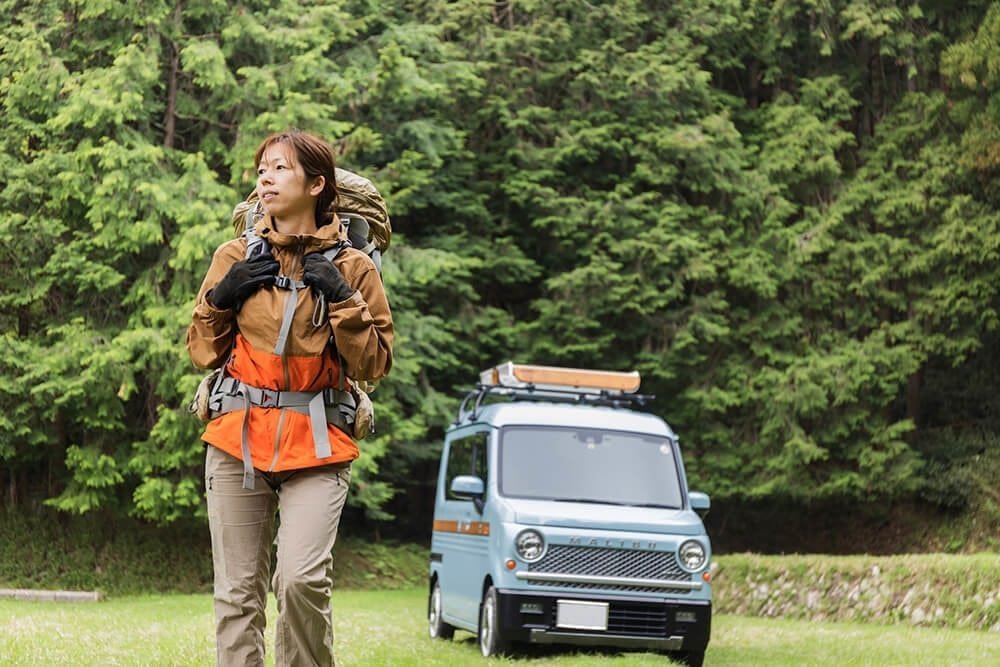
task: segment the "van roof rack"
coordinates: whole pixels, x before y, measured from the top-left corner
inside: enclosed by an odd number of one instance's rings
[[[574,390],[580,393],[599,393],[603,392],[636,393],[640,384],[640,377],[637,371],[623,372],[518,364],[508,361],[480,372],[480,384],[509,388],[524,388],[531,386],[541,389]]]
[[[636,393],[641,382],[638,371],[621,372],[518,364],[507,362],[481,371],[480,383],[465,396],[459,409],[457,423],[477,414],[485,399],[490,396],[505,397],[511,400],[528,400],[551,401],[624,408],[643,408],[653,400],[655,396]]]

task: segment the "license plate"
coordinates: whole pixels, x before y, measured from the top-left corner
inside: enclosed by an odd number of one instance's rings
[[[556,626],[565,628],[606,631],[607,627],[608,611],[609,607],[608,603],[580,601],[557,600],[557,607]]]

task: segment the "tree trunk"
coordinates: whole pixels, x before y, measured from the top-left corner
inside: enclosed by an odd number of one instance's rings
[[[858,58],[859,72],[862,82],[860,118],[860,141],[872,136],[874,131],[872,119],[873,112],[872,107],[872,88],[873,84],[871,70],[870,44],[867,39],[861,38],[858,48]]]
[[[921,404],[920,397],[923,379],[923,369],[921,368],[909,376],[907,384],[906,395],[906,416],[913,422],[915,429],[919,426],[921,415]]]
[[[179,48],[177,42],[171,38],[170,43],[170,71],[167,84],[167,96],[164,120],[164,133],[163,146],[171,150],[174,146],[175,140],[177,82],[179,67]],[[181,3],[175,4],[173,22],[178,34],[180,34],[181,14]]]
[[[505,27],[509,29],[513,27],[513,0],[498,0],[493,4],[492,13],[493,23],[498,26]]]

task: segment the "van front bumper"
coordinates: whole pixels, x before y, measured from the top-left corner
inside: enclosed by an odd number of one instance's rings
[[[651,598],[614,595],[594,595],[526,592],[522,590],[498,589],[498,613],[503,639],[507,641],[547,644],[563,644],[661,650],[704,650],[709,642],[711,625],[711,602],[707,600],[682,600],[666,597]],[[603,629],[562,627],[558,623],[558,601],[571,601],[607,604],[607,627]]]

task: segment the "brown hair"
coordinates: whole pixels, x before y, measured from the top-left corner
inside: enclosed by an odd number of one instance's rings
[[[335,174],[335,163],[332,148],[327,142],[316,136],[297,129],[291,129],[286,131],[273,134],[265,139],[258,148],[255,154],[254,165],[259,165],[265,150],[275,144],[284,144],[292,147],[298,162],[302,167],[307,179],[312,179],[323,175],[326,184],[317,199],[315,217],[318,228],[330,223],[333,217],[338,195]]]

